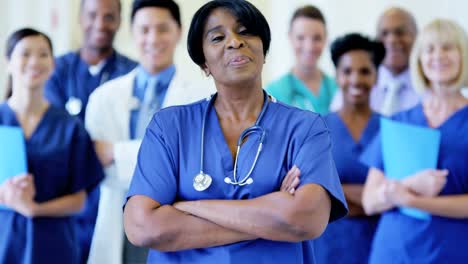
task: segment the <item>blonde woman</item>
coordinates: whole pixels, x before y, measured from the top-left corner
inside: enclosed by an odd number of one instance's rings
[[[396,115],[393,119],[410,124],[437,129],[442,134],[437,165],[437,169],[421,171],[400,181],[393,181],[386,178],[382,163],[382,156],[379,144],[374,144],[375,148],[363,158],[371,165],[363,193],[363,205],[366,213],[371,215],[382,213],[381,221],[376,233],[370,258],[370,263],[464,263],[468,258],[466,247],[468,243],[468,168],[466,164],[468,157],[468,122],[468,100],[461,95],[461,88],[468,84],[468,55],[467,46],[468,40],[466,34],[460,26],[451,21],[438,19],[428,24],[417,38],[411,57],[410,64],[415,88],[424,95],[422,103],[411,109]],[[417,208],[432,214],[430,220],[420,220],[403,214],[394,208],[401,206]],[[375,156],[369,159],[365,158]]]

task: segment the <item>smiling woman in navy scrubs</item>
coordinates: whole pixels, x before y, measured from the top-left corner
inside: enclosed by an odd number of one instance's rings
[[[363,205],[367,214],[383,213],[375,235],[369,263],[466,263],[468,258],[468,161],[468,101],[460,92],[462,87],[468,86],[468,37],[460,26],[448,20],[434,20],[426,26],[418,36],[411,57],[410,66],[414,83],[419,92],[426,93],[422,103],[409,110],[395,115],[392,119],[402,122],[423,127],[429,127],[440,131],[441,137],[438,160],[436,169],[423,170],[400,181],[391,180],[386,177],[382,163],[382,153],[379,135],[362,158],[371,165],[363,193]],[[430,214],[430,219],[415,218],[402,213],[396,208],[402,206],[420,209]]]
[[[335,40],[331,46],[332,59],[336,68],[336,77],[343,94],[343,107],[338,111],[325,116],[325,120],[331,132],[331,137],[333,144],[332,151],[349,209],[349,216],[329,225],[323,235],[315,241],[316,259],[318,263],[334,263],[361,264],[367,262],[371,243],[379,217],[369,217],[365,215],[361,204],[362,192],[369,168],[358,160],[360,155],[368,146],[379,130],[379,115],[370,109],[369,100],[370,92],[377,79],[377,70],[385,55],[385,49],[383,45],[358,34],[352,33],[343,36]]]
[[[317,114],[282,104],[267,96],[262,88],[261,73],[270,41],[269,27],[263,15],[248,1],[210,1],[199,9],[192,20],[188,40],[189,53],[194,62],[214,79],[218,92],[210,99],[184,106],[166,108],[156,114],[148,127],[140,149],[137,165],[124,208],[125,229],[130,241],[136,245],[150,247],[148,263],[314,263],[313,238],[320,236],[327,224],[344,216],[348,212],[332,157],[330,137],[323,119]],[[281,191],[281,184],[288,179],[287,173],[297,175],[298,187],[289,192]]]
[[[21,127],[25,137],[28,174],[15,176],[0,186],[0,204],[10,209],[0,209],[0,263],[78,263],[77,241],[74,227],[75,221],[70,217],[82,210],[89,189],[95,186],[104,176],[90,140],[79,118],[72,117],[65,111],[51,106],[43,97],[44,85],[53,68],[52,46],[48,36],[32,29],[22,29],[13,33],[8,40],[6,55],[8,62],[7,67],[11,77],[11,93],[6,103],[0,104],[0,125],[7,126]]]

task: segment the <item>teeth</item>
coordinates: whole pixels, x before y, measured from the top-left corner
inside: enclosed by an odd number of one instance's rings
[[[354,96],[362,95],[363,94],[363,90],[355,87],[350,87],[349,89],[349,93]]]
[[[446,67],[450,65],[446,63],[441,63],[439,64],[433,64],[432,67]]]

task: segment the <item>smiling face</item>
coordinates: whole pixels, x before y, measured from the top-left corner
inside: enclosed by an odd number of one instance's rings
[[[84,35],[84,46],[93,49],[103,51],[111,49],[114,37],[120,25],[120,9],[118,1],[114,0],[84,0],[80,13],[80,22]]]
[[[377,73],[369,52],[362,50],[352,50],[342,55],[337,66],[337,81],[343,92],[343,101],[345,105],[354,106],[359,106],[368,105],[370,92],[376,81]]]
[[[421,50],[420,59],[421,67],[425,75],[431,86],[436,85],[451,86],[456,82],[460,74],[461,68],[461,53],[459,48],[453,42],[445,41],[430,41],[423,46]]]
[[[316,67],[318,60],[321,55],[326,42],[326,34],[325,25],[320,20],[304,17],[298,17],[292,22],[289,34],[289,38],[293,48],[297,63],[299,67],[311,68]]]
[[[20,84],[20,86],[25,86],[33,89],[42,88],[44,84],[52,72],[54,64],[51,48],[45,37],[38,35],[29,36],[22,39],[17,43],[12,52],[7,64],[8,71],[11,75],[14,84]]]
[[[148,7],[138,10],[135,15],[132,26],[132,30],[139,54],[139,61],[146,71],[154,74],[163,70],[173,64],[173,59],[176,47],[181,35],[181,30],[168,9],[156,7]]]
[[[238,19],[225,9],[219,8],[212,11],[208,17],[204,27],[202,43],[205,62],[203,69],[212,75],[217,84],[231,85],[248,81],[261,81],[261,74],[265,58],[264,56],[263,45],[260,37],[252,34]]]
[[[407,14],[399,10],[392,10],[383,15],[380,20],[378,26],[378,31],[377,38],[384,44],[386,51],[386,55],[383,64],[384,66],[394,73],[399,73],[407,69],[412,46],[414,42],[416,33],[416,29],[412,22],[412,18]]]

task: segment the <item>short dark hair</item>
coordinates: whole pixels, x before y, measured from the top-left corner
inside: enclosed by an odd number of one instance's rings
[[[305,5],[295,10],[295,11],[290,21],[290,26],[292,25],[294,21],[298,18],[303,17],[320,21],[321,22],[325,25],[326,25],[326,21],[324,16],[320,10],[320,9],[312,5]]]
[[[150,7],[154,7],[167,9],[170,13],[173,18],[177,23],[179,27],[182,27],[181,22],[179,6],[178,7],[177,3],[172,0],[134,0],[131,11],[131,23],[133,23],[135,15],[137,11],[143,8]]]
[[[120,0],[116,0],[118,4],[118,6],[119,12],[120,12],[122,8],[121,3],[121,1]],[[86,1],[88,0],[81,0],[80,5],[80,11],[81,13],[81,9],[82,9],[85,2]]]
[[[52,55],[53,53],[53,45],[51,39],[44,33],[34,29],[30,28],[23,28],[13,32],[8,38],[6,43],[5,56],[9,61],[13,52],[18,43],[22,40],[27,37],[34,36],[41,36],[45,38],[48,45]],[[8,84],[7,82],[5,97],[6,99],[10,97],[12,93],[12,87],[11,76],[8,76]]]
[[[191,58],[197,65],[202,66],[205,62],[205,57],[203,51],[203,32],[208,17],[215,9],[220,8],[225,9],[236,17],[240,22],[252,35],[260,37],[263,45],[263,52],[265,57],[270,47],[271,35],[269,25],[261,12],[252,4],[244,0],[213,0],[202,6],[194,15],[189,29],[187,42],[188,52]]]
[[[333,63],[337,67],[342,56],[346,53],[350,51],[357,50],[362,50],[367,52],[371,55],[371,59],[376,68],[380,65],[383,60],[385,56],[385,48],[383,44],[378,41],[374,41],[369,38],[357,33],[352,33],[339,37],[331,43],[331,55]]]

